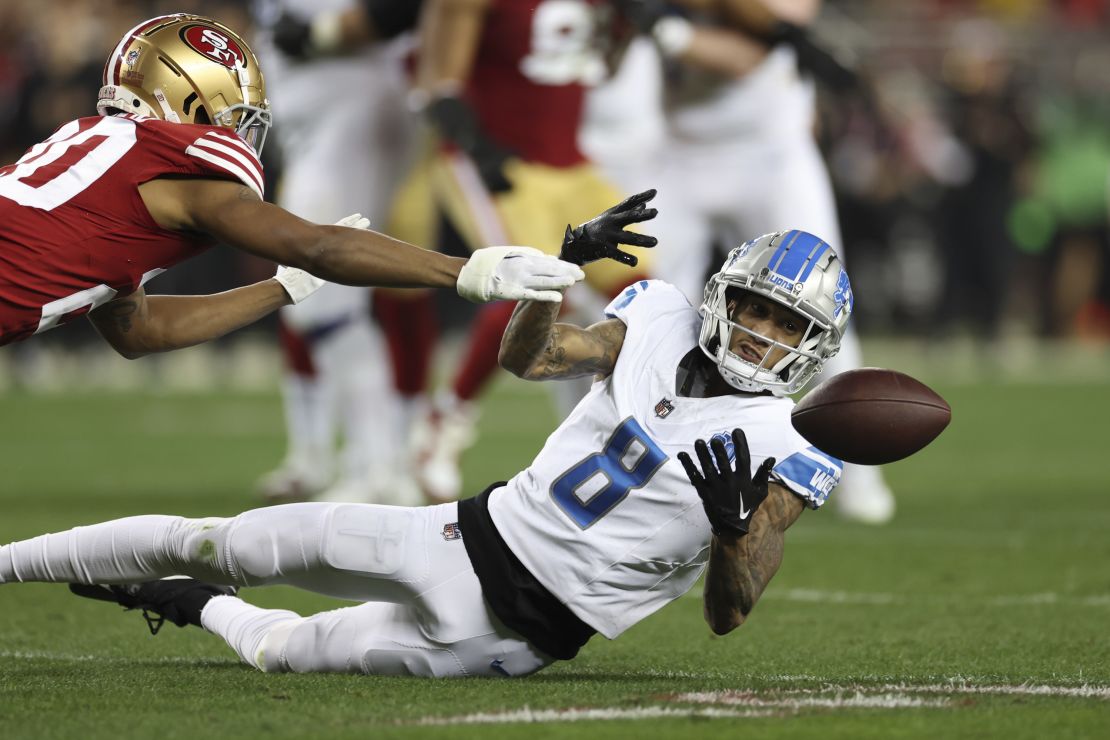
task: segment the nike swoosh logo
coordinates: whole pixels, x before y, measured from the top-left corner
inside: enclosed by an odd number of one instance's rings
[[[744,508],[743,502],[741,499],[739,510],[739,515],[741,519],[747,518],[751,513],[750,511]]]

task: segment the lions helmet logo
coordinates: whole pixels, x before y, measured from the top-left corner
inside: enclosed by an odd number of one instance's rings
[[[752,248],[755,244],[756,240],[753,239],[745,242],[733,250],[731,256],[723,269],[727,269],[746,255]]]
[[[836,290],[834,294],[835,308],[834,316],[839,317],[842,312],[846,308],[849,315],[853,308],[854,298],[847,273],[842,268],[838,278]]]

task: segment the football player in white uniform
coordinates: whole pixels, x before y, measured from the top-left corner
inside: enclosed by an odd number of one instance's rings
[[[715,245],[735,243],[744,235],[774,231],[789,225],[821,235],[844,257],[832,184],[813,133],[816,119],[815,78],[823,81],[833,90],[847,86],[850,74],[817,48],[805,30],[819,15],[821,0],[725,0],[711,4],[701,0],[618,0],[620,5],[649,36],[662,58],[663,75],[646,48],[631,48],[622,83],[595,91],[589,110],[595,113],[595,126],[587,128],[586,142],[595,142],[589,153],[624,187],[634,191],[651,183],[662,183],[657,204],[662,214],[654,230],[660,241],[654,272],[678,287],[693,302],[700,294]],[[866,523],[881,524],[893,518],[896,502],[878,467],[847,465],[836,505],[841,516]],[[835,360],[826,368],[826,376],[863,366],[863,356],[857,335],[849,331]],[[625,113],[624,125],[598,126],[617,117],[608,110]],[[662,108],[662,122],[658,112],[644,107],[658,100]],[[644,156],[645,144],[657,144],[653,156]],[[632,157],[621,142],[636,142]]]
[[[519,305],[501,346],[504,366],[526,379],[596,376],[592,390],[553,434],[528,468],[472,499],[418,508],[329,503],[294,504],[251,511],[230,519],[189,519],[165,516],[134,517],[0,546],[0,581],[75,581],[74,591],[156,614],[179,625],[197,624],[224,638],[246,663],[266,671],[323,671],[422,676],[527,675],[558,659],[570,659],[595,632],[614,637],[687,591],[707,567],[704,615],[715,633],[726,634],[744,621],[782,561],[785,531],[806,508],[820,508],[839,478],[841,463],[811,447],[790,426],[791,393],[802,387],[838,349],[853,304],[849,281],[830,245],[805,232],[768,234],[736,248],[707,286],[699,314],[676,288],[659,281],[638,281],[608,306],[609,318],[588,328],[554,322],[558,312],[534,301]],[[627,224],[653,216],[642,193],[569,234],[562,255],[586,261],[615,254]],[[366,603],[309,616],[253,606],[232,595],[234,586],[286,584]],[[146,581],[177,574],[205,580],[177,579]]]

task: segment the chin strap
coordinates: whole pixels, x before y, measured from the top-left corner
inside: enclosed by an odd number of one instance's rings
[[[180,119],[176,112],[171,108],[161,88],[156,88],[153,93],[155,98],[163,112],[163,120],[176,123],[180,123]]]

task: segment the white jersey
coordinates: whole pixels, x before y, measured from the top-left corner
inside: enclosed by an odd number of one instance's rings
[[[695,440],[722,436],[731,452],[731,431],[738,426],[747,434],[753,472],[770,455],[778,460],[773,477],[817,509],[840,478],[841,462],[813,449],[789,424],[793,400],[769,396],[736,395],[707,398],[680,397],[675,392],[680,360],[697,345],[700,317],[678,290],[665,282],[653,280],[635,283],[609,305],[605,312],[627,324],[626,336],[612,375],[597,383],[548,440],[531,465],[489,496],[489,513],[502,538],[529,572],[583,621],[610,639],[689,590],[702,572],[709,554],[710,528],[701,503],[676,456],[681,451],[692,454]]]

